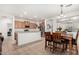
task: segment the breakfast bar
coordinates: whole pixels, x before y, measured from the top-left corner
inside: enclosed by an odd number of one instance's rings
[[[39,31],[19,31],[21,32],[17,32],[17,36],[18,46],[26,44],[40,40],[41,40],[41,32]]]

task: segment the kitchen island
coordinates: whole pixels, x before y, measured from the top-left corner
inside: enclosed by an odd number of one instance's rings
[[[16,32],[17,34],[17,40],[18,42],[17,41],[18,46],[26,44],[40,40],[41,40],[41,32],[39,31],[20,31]]]

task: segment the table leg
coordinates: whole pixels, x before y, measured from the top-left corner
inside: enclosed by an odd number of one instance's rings
[[[47,46],[47,41],[45,39],[45,50]]]
[[[69,51],[71,55],[72,52],[72,38],[69,38]]]

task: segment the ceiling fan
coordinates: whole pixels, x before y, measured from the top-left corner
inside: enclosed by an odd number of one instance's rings
[[[60,13],[60,17],[64,17],[64,16],[63,13],[64,15],[63,8],[64,7],[69,7],[73,5],[71,4],[61,4],[60,6],[61,10]]]
[[[65,4],[62,6],[67,7],[69,7],[73,5],[71,4]]]

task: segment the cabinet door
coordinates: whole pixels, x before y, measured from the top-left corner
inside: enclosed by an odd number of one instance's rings
[[[22,28],[25,28],[25,25],[23,21],[21,24]]]
[[[20,28],[20,22],[17,22],[17,28]]]
[[[24,28],[25,27],[24,22],[19,21],[15,21],[15,28]]]

